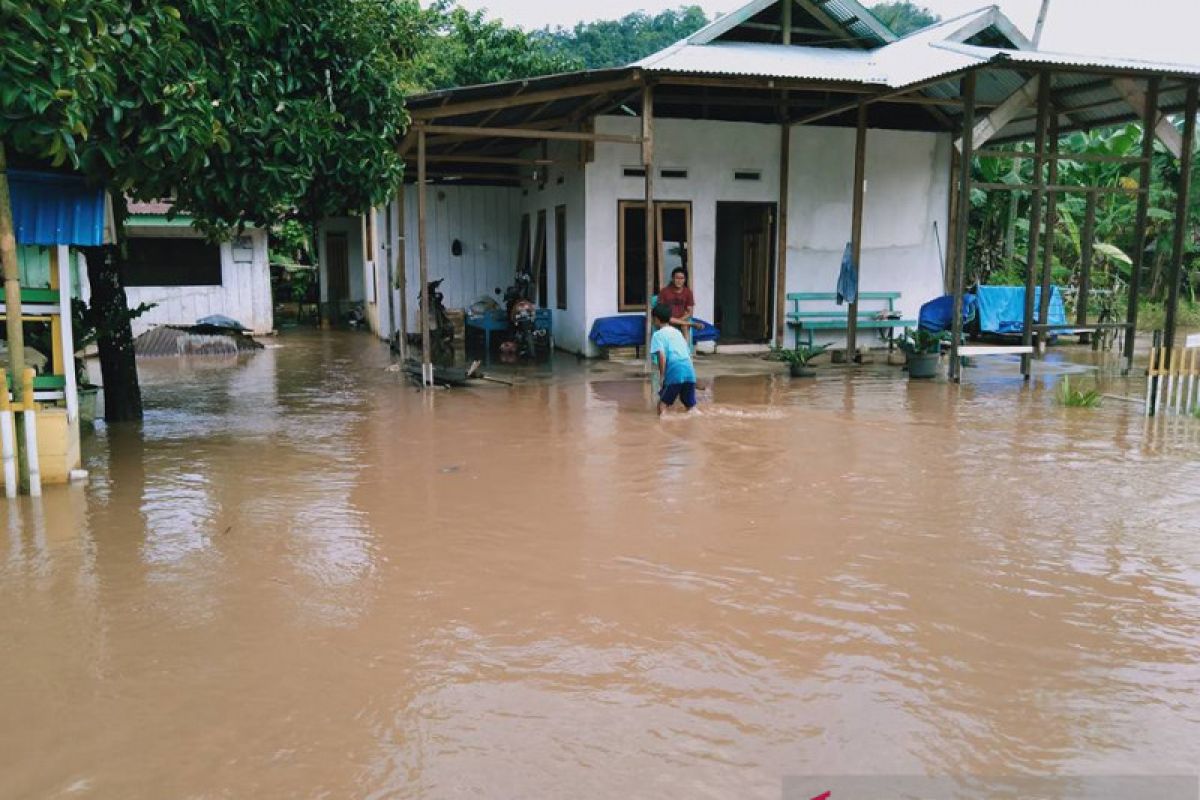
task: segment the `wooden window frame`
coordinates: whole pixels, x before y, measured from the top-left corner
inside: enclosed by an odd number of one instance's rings
[[[547,254],[547,213],[544,208],[537,211],[536,225],[533,243],[532,274],[532,290],[536,293],[537,305],[542,308],[547,307],[549,298]]]
[[[566,238],[566,205],[557,205],[555,209],[555,254],[556,280],[555,285],[556,307],[559,311],[568,309]]]
[[[664,285],[663,280],[661,259],[662,245],[662,222],[663,212],[667,210],[682,210],[686,213],[687,249],[687,269],[690,282],[694,266],[692,259],[693,239],[692,201],[655,200],[655,234],[656,244],[654,258],[655,286],[660,288]],[[623,302],[625,294],[625,211],[630,208],[645,210],[645,200],[619,200],[618,205],[618,310],[622,312],[645,311],[646,304],[630,305]]]

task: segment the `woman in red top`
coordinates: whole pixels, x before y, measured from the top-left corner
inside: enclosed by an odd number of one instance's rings
[[[697,324],[690,321],[695,303],[692,291],[686,285],[686,272],[682,267],[678,267],[672,271],[672,282],[661,289],[658,294],[658,302],[667,305],[671,310],[671,324],[682,328],[701,327]]]

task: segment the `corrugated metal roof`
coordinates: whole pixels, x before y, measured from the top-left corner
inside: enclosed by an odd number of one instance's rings
[[[793,46],[784,48],[778,45],[740,42],[719,42],[705,45],[682,44],[662,51],[633,64],[650,72],[756,76],[786,79],[808,79],[886,85],[886,76],[876,66],[870,51]]]
[[[88,187],[80,176],[10,169],[7,173],[9,182],[16,242],[25,245],[59,245],[96,246],[104,243],[105,217],[105,192],[101,189]]]
[[[1124,72],[1141,71],[1152,73],[1200,76],[1200,65],[1150,61],[1146,60],[1075,54],[1067,54],[1044,51],[1014,50],[963,44],[951,42],[932,45],[937,48],[960,53],[976,59],[981,63],[986,62],[998,63],[1007,62],[1031,66],[1048,66],[1087,69],[1110,69]]]

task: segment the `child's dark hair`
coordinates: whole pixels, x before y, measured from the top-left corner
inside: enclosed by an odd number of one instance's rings
[[[652,314],[655,319],[662,323],[666,324],[670,322],[671,316],[671,309],[667,304],[658,303],[653,309]]]

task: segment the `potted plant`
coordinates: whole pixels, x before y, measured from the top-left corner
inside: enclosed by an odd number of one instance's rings
[[[941,343],[947,338],[946,332],[934,333],[921,329],[905,328],[902,336],[895,341],[906,356],[906,365],[911,379],[926,379],[936,377],[940,358]]]
[[[773,348],[772,355],[774,359],[788,364],[791,377],[812,377],[817,373],[808,365],[809,361],[825,352],[827,345],[820,345],[815,347],[799,346],[793,349],[779,347]]]

